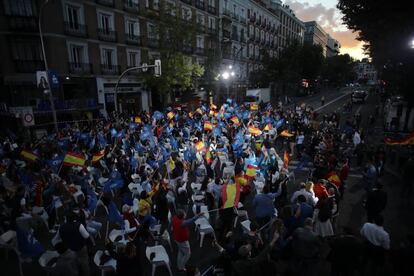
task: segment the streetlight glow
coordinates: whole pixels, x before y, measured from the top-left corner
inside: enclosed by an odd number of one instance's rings
[[[232,65],[229,65],[228,68],[231,69],[233,68]]]
[[[235,72],[233,70],[231,73],[232,78],[233,77],[235,76]]]
[[[413,38],[410,43],[410,48],[413,49],[414,49],[414,38]]]
[[[229,72],[226,71],[222,73],[222,78],[225,80],[227,80],[230,76]]]

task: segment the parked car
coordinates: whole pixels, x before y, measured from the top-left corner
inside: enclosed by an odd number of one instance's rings
[[[355,103],[359,102],[364,103],[368,96],[368,93],[364,90],[356,90],[352,92],[351,99],[354,104]]]

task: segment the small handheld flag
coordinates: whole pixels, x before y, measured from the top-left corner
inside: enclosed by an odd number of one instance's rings
[[[31,151],[26,150],[22,150],[22,152],[20,154],[22,157],[29,161],[35,162],[39,158],[36,154]]]
[[[204,123],[204,130],[207,131],[211,131],[213,128],[213,124],[211,122],[207,121]]]
[[[200,152],[204,150],[205,148],[205,146],[203,142],[201,141],[200,141],[196,143],[195,146],[198,152]]]
[[[64,166],[84,166],[86,160],[83,155],[72,152],[68,152],[65,156],[63,163]]]

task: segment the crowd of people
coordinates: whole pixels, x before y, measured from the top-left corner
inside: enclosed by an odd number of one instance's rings
[[[385,156],[381,148],[374,150],[364,147],[363,136],[358,129],[358,118],[340,124],[340,114],[318,115],[311,107],[304,105],[287,108],[261,104],[239,105],[229,100],[220,107],[210,104],[203,104],[194,110],[168,109],[164,112],[144,112],[135,115],[117,114],[91,122],[61,127],[59,133],[53,133],[36,141],[12,135],[5,136],[0,147],[1,169],[0,231],[16,239],[14,246],[22,262],[45,258],[45,252],[54,252],[44,265],[52,275],[91,275],[96,268],[112,267],[117,275],[144,275],[149,263],[158,264],[165,262],[167,267],[177,273],[199,274],[198,267],[189,265],[192,247],[210,247],[211,256],[208,270],[202,275],[252,275],[259,272],[265,275],[315,275],[325,271],[326,275],[354,275],[368,263],[381,264],[390,245],[389,234],[384,230],[382,214],[388,200],[379,180]],[[367,195],[365,204],[368,222],[361,227],[361,239],[349,229],[338,229],[336,222],[340,212],[351,166],[362,166],[365,158],[367,162],[363,180]],[[294,173],[302,170],[310,171],[306,182],[295,183]],[[200,239],[200,245],[192,243],[193,231]],[[299,161],[294,171],[289,164],[291,159]]]

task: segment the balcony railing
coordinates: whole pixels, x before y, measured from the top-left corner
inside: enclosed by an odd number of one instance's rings
[[[184,53],[191,54],[193,51],[193,47],[190,45],[183,45],[182,50]]]
[[[205,8],[205,2],[202,0],[196,0],[195,5],[197,8],[204,10]]]
[[[249,22],[253,22],[252,23],[256,21],[256,17],[254,16],[250,16],[249,20],[251,21]]]
[[[40,70],[44,70],[44,64],[43,60],[14,60],[15,68],[17,73],[35,73],[35,72]]]
[[[226,9],[224,9],[223,12],[223,19],[231,19],[232,15],[232,12],[230,10]]]
[[[134,2],[130,0],[124,0],[124,10],[130,12],[135,12],[133,13],[139,12],[139,5],[138,1],[136,2]]]
[[[148,47],[155,48],[159,47],[159,39],[154,37],[148,37],[147,41]]]
[[[110,7],[114,7],[114,0],[95,0],[96,3],[102,5]]]
[[[64,24],[64,30],[65,34],[80,37],[87,37],[87,30],[88,30],[86,25],[70,22],[65,21]]]
[[[217,35],[217,29],[215,28],[208,27],[208,33],[212,35]]]
[[[118,75],[120,72],[120,67],[121,66],[117,65],[101,64],[101,73],[104,75]]]
[[[90,63],[80,63],[70,62],[68,63],[69,71],[70,73],[75,74],[92,74],[93,70],[92,69],[92,64]]]
[[[37,17],[33,16],[23,16],[11,15],[13,16],[8,16],[9,28],[14,31],[20,31],[31,32],[36,31],[38,30],[38,26]]]
[[[208,6],[208,12],[212,14],[216,15],[217,11],[216,7],[209,5]]]
[[[231,36],[231,35],[230,31],[224,30],[223,31],[223,37],[226,38],[230,38]]]
[[[103,41],[112,42],[116,42],[117,38],[117,34],[116,31],[111,30],[107,29],[98,28],[98,38]]]
[[[205,48],[197,47],[195,49],[195,54],[200,55],[204,55],[205,53]]]
[[[137,35],[127,33],[126,32],[125,37],[126,44],[135,45],[141,45],[142,43],[141,37]]]
[[[247,21],[245,17],[240,17],[239,19],[240,23],[245,24],[247,24]]]
[[[239,15],[235,13],[232,13],[232,18],[236,21],[240,20],[239,19]]]

